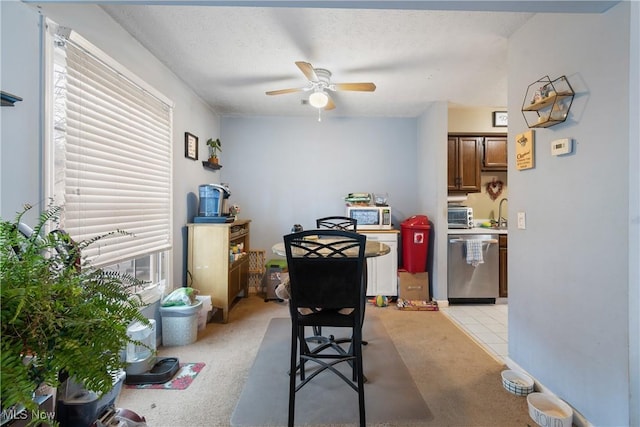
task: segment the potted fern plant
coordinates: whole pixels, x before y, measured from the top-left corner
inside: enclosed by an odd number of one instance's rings
[[[97,241],[122,232],[118,231],[95,237],[87,241],[75,242],[65,233],[57,230],[61,207],[50,206],[40,214],[39,219],[32,231],[20,222],[28,207],[12,221],[0,221],[1,347],[0,383],[3,414],[23,407],[29,414],[39,409],[33,399],[36,389],[44,385],[57,388],[67,376],[100,396],[113,389],[113,375],[126,366],[120,354],[126,343],[133,342],[127,334],[127,327],[134,321],[149,322],[141,313],[142,302],[129,292],[130,288],[142,284],[134,277],[93,267],[90,262],[81,256],[82,250]]]
[[[208,158],[209,163],[218,164],[218,157],[217,155],[218,151],[222,152],[221,146],[221,142],[219,138],[218,138],[214,140],[213,138],[209,138],[206,143],[209,148],[209,160]]]

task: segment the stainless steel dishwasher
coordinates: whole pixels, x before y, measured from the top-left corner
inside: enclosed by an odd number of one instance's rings
[[[448,239],[448,299],[450,303],[495,303],[499,290],[499,265],[498,234],[449,234]],[[468,262],[467,251],[476,249],[481,250],[483,262],[474,266],[473,258]],[[467,243],[473,239],[476,243]]]

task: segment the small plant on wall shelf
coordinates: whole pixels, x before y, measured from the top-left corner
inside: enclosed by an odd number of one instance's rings
[[[218,164],[218,157],[217,155],[218,151],[222,152],[221,146],[221,142],[219,138],[215,139],[211,138],[209,139],[208,139],[206,143],[209,148],[209,162],[214,164]]]

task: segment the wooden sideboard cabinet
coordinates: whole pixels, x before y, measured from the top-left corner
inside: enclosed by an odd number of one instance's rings
[[[250,220],[238,220],[232,223],[216,224],[188,224],[188,253],[187,268],[192,280],[192,287],[200,291],[200,295],[210,295],[213,307],[221,309],[224,324],[228,322],[229,310],[236,298],[241,296],[248,297],[249,252],[250,248]],[[231,253],[234,247],[242,247],[243,255],[234,257]]]

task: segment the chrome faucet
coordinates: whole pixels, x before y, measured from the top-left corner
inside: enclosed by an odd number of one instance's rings
[[[505,202],[509,200],[506,198],[502,198],[499,204],[498,222],[498,226],[499,228],[503,227],[507,228],[507,218],[506,218],[502,216],[502,212],[503,202]]]

